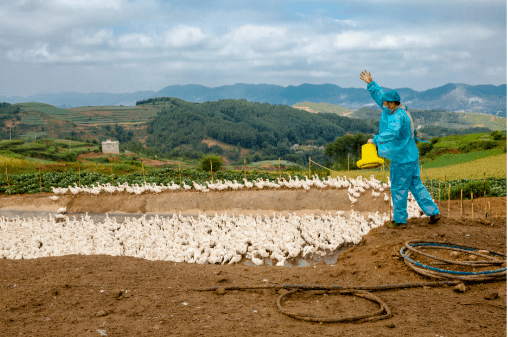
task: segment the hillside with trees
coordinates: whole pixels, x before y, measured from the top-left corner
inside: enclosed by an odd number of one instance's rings
[[[332,114],[315,114],[295,109],[285,105],[273,105],[266,103],[254,103],[243,100],[222,100],[213,102],[193,103],[174,98],[165,97],[136,102],[137,105],[150,104],[163,105],[161,110],[155,118],[148,123],[147,131],[149,135],[144,145],[155,150],[162,155],[184,150],[191,151],[204,150],[202,140],[208,137],[236,147],[250,149],[253,156],[255,151],[263,150],[264,155],[260,154],[258,159],[263,160],[275,159],[283,154],[283,159],[304,163],[310,152],[299,157],[297,152],[289,148],[295,144],[310,144],[316,146],[322,146],[347,133],[376,133],[378,129],[378,121],[346,118]],[[321,152],[321,161],[324,165],[325,155]]]

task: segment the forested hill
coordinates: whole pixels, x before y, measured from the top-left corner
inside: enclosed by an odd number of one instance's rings
[[[244,148],[263,148],[269,145],[276,146],[280,143],[289,144],[306,144],[311,139],[319,146],[333,141],[338,137],[350,133],[354,134],[358,132],[375,134],[378,130],[378,122],[373,120],[353,119],[332,114],[314,114],[283,105],[273,105],[266,103],[254,103],[243,100],[223,100],[201,103],[191,103],[175,98],[163,97],[137,102],[137,105],[150,104],[163,105],[162,109],[153,120],[149,122],[147,130],[149,135],[146,141],[146,146],[157,146],[163,152],[168,152],[175,148],[184,144],[191,148],[196,148],[206,136],[234,146],[238,145]]]

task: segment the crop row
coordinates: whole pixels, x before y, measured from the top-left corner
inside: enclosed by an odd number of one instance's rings
[[[80,173],[73,171],[62,172],[34,173],[9,175],[8,180],[6,174],[0,174],[0,193],[7,194],[17,194],[28,193],[51,192],[51,187],[65,187],[77,185],[88,186],[110,183],[114,185],[126,183],[130,185],[147,183],[161,185],[166,185],[172,181],[177,184],[184,183],[191,186],[193,181],[199,184],[210,181],[212,177],[210,173],[188,169],[180,171],[169,168],[144,173],[134,173],[125,175],[105,174],[86,171]],[[447,180],[445,189],[443,181],[439,187],[439,180],[428,180],[423,183],[429,191],[434,193],[434,199],[440,198],[437,191],[441,191],[441,200],[448,199],[448,190],[451,185],[451,199],[460,198],[460,189],[462,189],[464,198],[469,198],[472,190],[476,198],[483,195],[483,180],[475,179],[462,179],[460,180]],[[246,174],[240,171],[219,171],[212,176],[214,180],[225,180],[242,182],[245,175],[248,181],[252,182],[260,178],[276,182],[279,174],[260,172],[251,172]],[[486,195],[498,197],[506,196],[506,177],[502,178],[487,178],[485,183],[486,187]],[[291,174],[291,178],[305,179],[305,174]]]
[[[435,200],[447,200],[450,195],[450,199],[460,199],[461,195],[461,191],[464,199],[470,199],[472,191],[474,198],[486,196],[493,197],[503,197],[507,195],[507,184],[506,177],[500,178],[493,178],[489,177],[484,180],[482,179],[467,179],[440,181],[435,179],[423,182],[423,184],[432,195]]]

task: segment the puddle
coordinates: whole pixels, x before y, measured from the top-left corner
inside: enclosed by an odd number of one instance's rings
[[[324,262],[328,265],[332,265],[336,263],[339,255],[340,254],[352,247],[356,245],[353,244],[348,244],[342,246],[336,250],[332,252],[330,250],[326,250],[326,256],[322,256],[315,254],[311,257],[304,258],[300,257],[301,256],[291,259],[287,259],[284,264],[285,267],[307,267],[315,265],[320,262]],[[250,259],[243,258],[239,263],[248,266],[256,266]],[[276,266],[278,261],[266,258],[264,259],[265,265],[272,266]]]

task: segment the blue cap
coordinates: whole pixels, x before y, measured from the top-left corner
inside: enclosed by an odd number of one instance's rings
[[[397,101],[400,102],[400,96],[396,90],[392,90],[385,93],[381,96],[381,100],[384,101],[389,102],[393,102]]]

